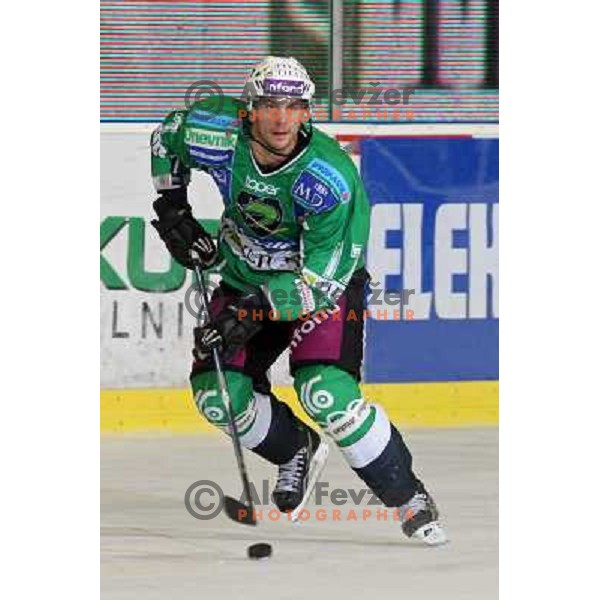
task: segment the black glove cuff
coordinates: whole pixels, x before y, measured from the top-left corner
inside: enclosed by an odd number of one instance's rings
[[[153,207],[159,219],[163,219],[172,212],[184,210],[191,212],[191,207],[187,200],[187,187],[182,187],[174,189],[161,191],[159,196],[153,204]]]

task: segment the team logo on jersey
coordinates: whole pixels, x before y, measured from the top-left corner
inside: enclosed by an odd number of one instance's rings
[[[246,226],[258,237],[263,237],[271,235],[279,231],[283,218],[283,211],[278,199],[271,197],[258,197],[243,191],[239,195],[237,201],[237,205]]]

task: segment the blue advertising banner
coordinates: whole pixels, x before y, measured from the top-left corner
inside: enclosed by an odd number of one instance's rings
[[[424,138],[365,139],[361,146],[361,171],[372,206],[371,238],[366,259],[373,282],[369,305],[371,317],[367,322],[365,369],[365,382],[418,382],[498,379],[498,301],[499,283],[498,260],[498,139]]]

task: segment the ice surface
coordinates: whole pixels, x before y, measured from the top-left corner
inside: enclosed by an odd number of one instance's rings
[[[239,496],[240,486],[230,442],[219,434],[190,436],[103,436],[101,444],[101,565],[102,599],[131,600],[223,598],[253,600],[314,598],[435,600],[465,599],[482,600],[498,597],[498,430],[491,429],[413,430],[404,434],[413,456],[416,470],[436,498],[451,544],[437,548],[421,547],[403,536],[399,523],[368,518],[362,521],[362,511],[382,507],[367,506],[368,497],[359,505],[334,506],[329,500],[316,507],[313,499],[308,505],[312,518],[297,527],[283,519],[276,523],[267,519],[254,528],[236,524],[222,514],[210,521],[195,520],[184,507],[184,492],[197,479],[215,480],[226,493]],[[323,476],[331,488],[362,489],[362,485],[334,448]],[[275,468],[246,451],[250,474],[254,481],[273,478]],[[273,544],[273,557],[266,561],[250,561],[246,556],[247,545],[261,540]],[[318,522],[313,515],[318,508],[327,511],[328,519]],[[358,521],[344,520],[351,509],[357,511]],[[333,509],[341,509],[342,521],[332,521]],[[263,514],[274,508],[263,506]]]

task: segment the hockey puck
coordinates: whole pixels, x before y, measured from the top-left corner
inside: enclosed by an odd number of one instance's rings
[[[260,559],[269,558],[272,554],[272,546],[267,543],[257,543],[250,545],[247,549],[247,554],[250,559]]]

